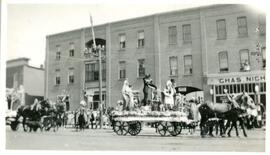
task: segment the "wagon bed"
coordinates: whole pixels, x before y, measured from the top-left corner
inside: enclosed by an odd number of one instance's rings
[[[155,111],[157,112],[123,112],[117,113],[117,112],[112,115],[113,123],[112,122],[113,127],[113,131],[118,135],[125,135],[129,134],[133,136],[135,136],[139,134],[142,129],[142,122],[151,123],[155,126],[157,132],[162,136],[170,135],[172,136],[176,136],[180,134],[182,130],[182,127],[186,124],[192,123],[194,121],[193,120],[188,119],[186,114],[179,112],[173,112],[175,111],[167,112],[159,112]]]

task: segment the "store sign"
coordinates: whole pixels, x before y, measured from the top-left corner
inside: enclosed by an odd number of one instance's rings
[[[247,76],[231,77],[227,77],[213,78],[209,78],[208,80],[208,84],[211,85],[227,84],[231,84],[248,83],[252,83],[265,82],[265,75],[253,75],[251,76]]]

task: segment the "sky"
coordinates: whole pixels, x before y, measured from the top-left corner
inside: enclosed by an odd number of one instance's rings
[[[89,15],[91,12],[93,19],[94,25],[96,25],[120,20],[149,15],[156,13],[182,9],[183,8],[188,8],[198,6],[194,4],[177,5],[173,4],[136,5],[124,4],[110,5],[112,4],[8,4],[7,9],[7,59],[8,60],[20,57],[25,57],[30,58],[30,64],[37,67],[41,64],[44,64],[45,58],[46,35],[67,31],[84,27],[90,26]]]
[[[190,3],[181,3],[167,0],[162,2],[158,1],[152,1],[152,3],[147,3],[142,0],[138,0],[132,3],[124,1],[119,1],[122,3],[109,3],[94,1],[88,4],[82,3],[52,3],[54,4],[46,3],[11,3],[7,4],[7,54],[6,56],[7,60],[22,57],[30,58],[30,65],[38,67],[42,64],[44,64],[45,56],[46,35],[57,33],[90,26],[89,17],[89,13],[92,14],[94,25],[97,25],[110,22],[115,21],[137,17],[175,10],[213,4],[210,0],[206,3],[195,3],[191,0]],[[215,1],[217,4],[218,0]]]

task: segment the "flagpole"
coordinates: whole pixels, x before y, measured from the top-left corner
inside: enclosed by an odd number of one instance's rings
[[[93,41],[93,49],[95,50],[99,50],[97,51],[98,53],[99,69],[99,97],[100,105],[99,103],[100,119],[100,128],[102,128],[103,124],[102,115],[103,117],[103,107],[102,103],[103,105],[102,100],[102,67],[101,52],[101,48],[100,44],[97,49],[96,47],[97,47],[96,45],[94,31],[93,26],[93,22],[91,14],[90,13],[90,18],[91,26]]]

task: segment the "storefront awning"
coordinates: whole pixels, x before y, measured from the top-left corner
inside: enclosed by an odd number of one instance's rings
[[[187,86],[179,86],[175,88],[177,93],[179,93],[183,95],[184,95],[194,92],[199,91],[203,91],[200,89],[195,87]]]

